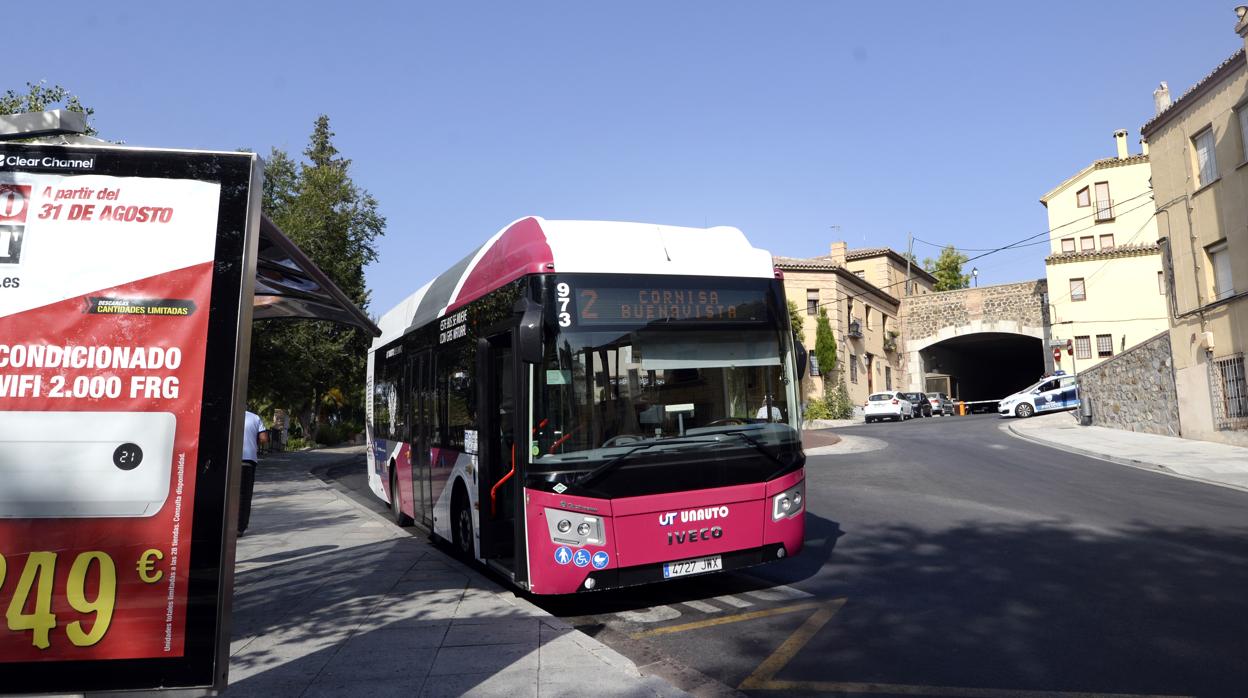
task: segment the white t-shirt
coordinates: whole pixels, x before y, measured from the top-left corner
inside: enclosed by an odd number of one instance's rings
[[[247,461],[258,461],[258,435],[266,430],[260,417],[256,414],[249,411],[245,413],[243,440],[242,460]]]
[[[783,419],[780,408],[774,405],[771,406],[770,411],[770,418],[768,416],[768,409],[766,404],[762,405],[756,413],[756,418],[760,419],[773,419],[778,421]]]

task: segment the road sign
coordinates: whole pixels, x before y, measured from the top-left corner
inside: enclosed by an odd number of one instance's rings
[[[1065,347],[1068,355],[1073,355],[1074,350],[1073,345],[1073,340],[1067,339]]]
[[[1062,354],[1061,353],[1061,347],[1053,347],[1053,358],[1056,363],[1060,363]]]
[[[1059,338],[1049,339],[1048,346],[1051,347],[1065,347],[1068,340]]]

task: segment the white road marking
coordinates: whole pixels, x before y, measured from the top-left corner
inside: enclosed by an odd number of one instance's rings
[[[754,605],[750,602],[732,595],[725,595],[714,597],[715,600],[730,606],[738,608],[745,608]]]
[[[784,585],[780,585],[772,588],[743,592],[748,596],[764,601],[771,602],[775,602],[811,598],[812,594]]]
[[[696,600],[692,600],[690,601],[682,602],[682,604],[700,612],[709,614],[721,612],[723,609],[708,603]]]
[[[622,611],[615,614],[618,618],[627,622],[638,623],[653,623],[676,619],[682,615],[678,610],[665,605],[632,611]]]

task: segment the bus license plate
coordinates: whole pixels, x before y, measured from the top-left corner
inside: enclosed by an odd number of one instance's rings
[[[721,556],[716,555],[697,559],[665,563],[663,567],[664,579],[676,577],[719,571],[723,569]]]

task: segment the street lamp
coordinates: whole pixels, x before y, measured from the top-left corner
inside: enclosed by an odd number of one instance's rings
[[[977,283],[978,271],[977,267],[973,267],[971,271],[974,280],[974,284],[976,288],[977,287]]]

